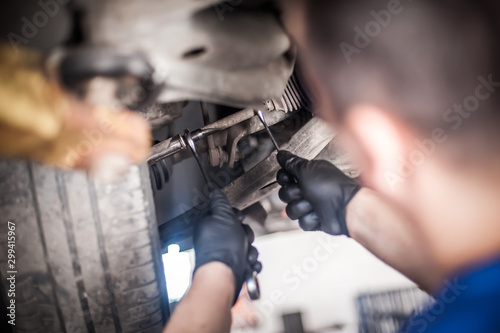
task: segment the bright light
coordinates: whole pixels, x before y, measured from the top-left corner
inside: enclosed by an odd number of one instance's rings
[[[168,246],[167,251],[168,254],[175,254],[180,252],[180,246],[177,244],[172,244]]]
[[[191,273],[192,269],[190,261],[190,256],[188,252],[180,252],[180,246],[176,244],[168,245],[168,252],[162,256],[163,259],[164,269],[166,280],[168,294],[170,302],[177,301],[181,299],[189,287],[191,279]]]

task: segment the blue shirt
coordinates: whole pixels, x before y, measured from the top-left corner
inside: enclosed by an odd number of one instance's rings
[[[422,312],[409,320],[402,332],[409,333],[441,333],[445,332],[456,333],[468,332],[473,333],[500,333],[500,259],[488,262],[460,272],[456,278],[450,278],[445,281],[439,291],[433,295],[435,302],[426,307]]]

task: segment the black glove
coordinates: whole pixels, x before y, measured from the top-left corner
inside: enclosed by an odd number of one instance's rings
[[[216,190],[210,193],[210,204],[211,214],[200,221],[195,226],[193,238],[196,263],[195,270],[205,264],[215,261],[222,262],[231,268],[234,274],[236,283],[236,289],[235,300],[237,300],[245,278],[255,272],[259,273],[262,268],[261,262],[257,261],[258,256],[258,252],[255,247],[250,246],[254,239],[254,234],[248,225],[243,225],[241,222],[244,216],[236,211],[231,207],[227,198],[220,190]]]
[[[280,199],[287,204],[286,211],[288,216],[293,220],[299,220],[300,227],[305,231],[320,230],[333,235],[349,235],[345,221],[346,207],[350,201],[359,190],[360,186],[357,182],[344,174],[332,164],[323,160],[317,160],[309,161],[286,151],[280,151],[277,156],[278,161],[282,168],[278,171],[277,180],[282,187],[279,192]]]

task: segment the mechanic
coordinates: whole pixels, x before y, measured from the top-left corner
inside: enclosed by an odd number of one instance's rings
[[[499,107],[500,96],[496,91],[500,86],[500,49],[496,40],[500,31],[496,15],[498,11],[491,0],[470,1],[423,0],[416,2],[361,0],[340,1],[318,0],[295,0],[284,3],[284,23],[297,42],[304,72],[320,100],[315,108],[319,115],[339,130],[338,140],[362,171],[359,185],[327,161],[308,161],[284,151],[278,154],[278,161],[282,167],[277,176],[281,199],[287,203],[287,214],[305,230],[353,237],[370,251],[432,293],[437,302],[406,322],[404,332],[500,332],[500,207],[497,202],[500,195]],[[228,330],[230,294],[226,296],[225,316],[214,316],[208,326],[219,332]],[[193,292],[181,303],[187,319],[190,307],[201,306],[203,296],[195,297]],[[196,273],[193,288],[198,284]]]
[[[375,254],[432,293],[437,302],[406,323],[405,332],[500,332],[500,208],[497,200],[500,196],[500,111],[500,62],[498,4],[487,0],[471,1],[422,0],[417,2],[362,0],[352,1],[298,0],[286,3],[285,24],[297,42],[305,74],[319,98],[317,113],[339,130],[339,140],[362,171],[360,179],[363,187],[342,174],[336,167],[325,161],[306,161],[287,152],[280,152],[277,159],[283,168],[278,174],[281,199],[288,203],[286,211],[305,230],[321,230],[330,234],[351,236]]]
[[[424,0],[413,2],[361,0],[353,1],[299,0],[286,3],[285,23],[298,45],[305,73],[320,99],[316,109],[322,117],[338,129],[342,146],[352,155],[354,164],[362,170],[361,187],[328,162],[304,160],[283,151],[277,157],[283,168],[276,178],[282,186],[280,196],[288,204],[286,212],[306,230],[321,230],[334,235],[350,235],[376,255],[433,294],[439,306],[426,309],[408,322],[404,330],[410,332],[500,332],[500,231],[498,198],[500,194],[499,112],[500,96],[496,91],[500,86],[497,8],[491,0],[465,1]],[[207,319],[207,328],[219,323],[215,331],[228,331],[230,293],[217,315]],[[194,297],[200,270],[183,305],[184,312],[174,314],[171,325],[197,305],[197,300],[213,298]]]

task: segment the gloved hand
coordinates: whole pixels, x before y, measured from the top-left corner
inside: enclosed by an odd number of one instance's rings
[[[231,268],[234,274],[236,283],[236,289],[235,300],[237,300],[245,278],[254,272],[260,273],[262,266],[258,260],[258,251],[251,244],[254,239],[254,235],[249,226],[241,223],[243,216],[238,216],[231,206],[226,196],[220,190],[216,190],[210,193],[210,204],[211,214],[203,219],[195,225],[193,240],[195,253],[196,265],[195,270],[205,264],[215,261],[222,262]]]
[[[282,187],[279,192],[279,196],[282,201],[288,204],[286,208],[287,215],[294,220],[299,220],[300,227],[306,231],[320,230],[333,235],[349,235],[345,221],[346,207],[350,201],[359,190],[360,186],[357,182],[344,174],[332,164],[323,160],[315,160],[309,161],[286,151],[279,151],[277,157],[278,161],[282,168],[278,171],[277,180]]]

